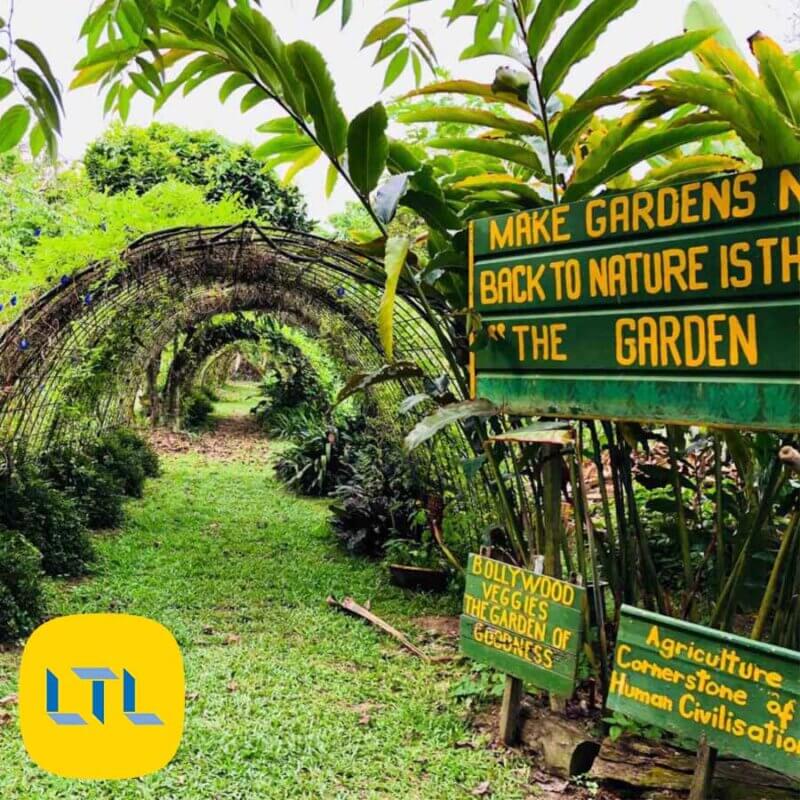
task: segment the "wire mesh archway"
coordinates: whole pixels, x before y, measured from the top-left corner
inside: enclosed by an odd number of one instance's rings
[[[229,227],[175,229],[146,236],[128,247],[117,264],[93,263],[36,299],[0,336],[0,444],[7,453],[35,453],[66,440],[81,440],[106,428],[131,421],[136,393],[143,382],[147,366],[171,338],[199,320],[227,311],[260,310],[302,321],[307,328],[318,330],[323,320],[338,331],[340,356],[351,369],[373,370],[384,361],[374,322],[384,289],[372,263],[352,247],[309,234],[245,224]],[[400,292],[395,309],[395,357],[414,360],[431,379],[448,372],[447,363],[436,336],[424,320],[414,299]],[[487,506],[464,478],[460,462],[473,455],[462,437],[455,433],[442,437],[421,457],[436,480],[460,491],[472,506]],[[410,382],[381,389],[390,407],[419,387]],[[397,413],[386,413],[385,425],[398,426]]]

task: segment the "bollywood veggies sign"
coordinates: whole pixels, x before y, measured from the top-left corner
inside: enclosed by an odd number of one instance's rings
[[[697,740],[704,734],[709,744],[724,753],[736,755],[794,777],[800,777],[800,653],[623,605],[608,699],[608,707],[636,719]]]
[[[586,590],[581,587],[483,556],[471,554],[468,562],[463,611],[460,622],[460,642],[462,651],[471,658],[538,687],[565,696],[571,695],[575,685],[578,655],[582,642]]]
[[[777,430],[800,430],[800,166],[796,165],[614,195],[476,221],[470,227],[470,306],[482,317],[482,332],[473,343],[471,373],[473,397],[484,397],[520,414],[706,424]]]

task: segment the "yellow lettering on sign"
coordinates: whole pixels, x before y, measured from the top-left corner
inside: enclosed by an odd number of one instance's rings
[[[506,220],[504,229],[501,231],[500,227],[497,221],[492,219],[489,224],[489,249],[493,250],[513,247],[515,245],[514,232],[514,220],[512,216]]]
[[[780,174],[779,183],[779,197],[778,206],[780,211],[784,212],[789,210],[794,206],[800,205],[800,180],[788,169],[783,169]]]
[[[735,314],[713,313],[705,316],[690,314],[680,317],[673,315],[622,317],[615,322],[615,351],[617,364],[622,367],[637,365],[641,367],[656,367],[721,368],[743,364],[755,367],[758,363],[756,314],[746,314],[744,320]]]
[[[757,200],[756,195],[752,188],[747,187],[755,187],[757,183],[757,176],[753,173],[745,173],[735,176],[733,184],[733,194],[736,204],[732,209],[732,217],[739,219],[745,219],[751,216],[755,213],[757,206]]]

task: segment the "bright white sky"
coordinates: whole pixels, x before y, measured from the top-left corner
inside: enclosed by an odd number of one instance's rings
[[[337,28],[338,7],[315,22],[312,15],[317,0],[263,0],[262,5],[286,42],[302,38],[314,42],[325,55],[337,84],[339,100],[349,118],[374,101],[382,86],[385,63],[371,68],[374,48],[363,52],[358,49],[366,33],[379,18],[389,0],[356,0],[356,13],[344,34]],[[689,0],[640,0],[639,6],[610,27],[593,56],[580,64],[572,73],[564,89],[576,93],[606,67],[649,42],[681,33],[683,13]],[[68,85],[74,65],[83,54],[83,44],[78,38],[81,24],[92,4],[91,0],[16,0],[14,35],[35,40],[47,54],[58,77]],[[264,104],[245,115],[240,114],[235,97],[224,106],[218,102],[216,85],[209,84],[185,98],[175,94],[158,115],[158,119],[197,129],[213,129],[234,141],[259,141],[255,128],[272,114]],[[459,52],[472,41],[469,23],[446,28],[439,16],[447,4],[443,0],[411,8],[415,21],[430,32],[441,63],[456,76],[491,82],[498,62],[492,59],[458,62]],[[791,16],[797,11],[800,0],[717,0],[716,6],[744,48],[747,36],[759,29],[785,44],[793,34]],[[92,87],[69,92],[65,99],[66,110],[62,154],[67,159],[80,158],[87,143],[97,137],[111,121],[102,115],[102,104]],[[299,175],[298,184],[307,197],[312,215],[320,220],[342,207],[350,197],[348,191],[340,186],[329,201],[323,196],[324,167],[319,165]],[[147,125],[153,119],[151,102],[139,94],[129,121],[133,124]],[[410,75],[393,86],[389,96],[412,89]],[[0,15],[6,16],[7,0],[0,0]]]

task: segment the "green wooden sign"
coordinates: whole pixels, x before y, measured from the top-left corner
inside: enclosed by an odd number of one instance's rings
[[[779,430],[800,430],[800,165],[596,198],[581,202],[476,221],[471,228],[470,304],[482,317],[485,336],[473,345],[471,368],[473,396],[485,397],[519,414],[697,423]]]
[[[796,778],[800,776],[800,653],[623,605],[608,698],[608,707],[633,718],[697,740],[704,733],[709,744],[725,753],[742,757]]]
[[[577,658],[582,641],[586,592],[584,588],[489,558],[473,554],[469,556],[463,610],[460,625],[462,651],[472,659],[490,665],[507,674],[560,695],[571,696],[575,685]]]

